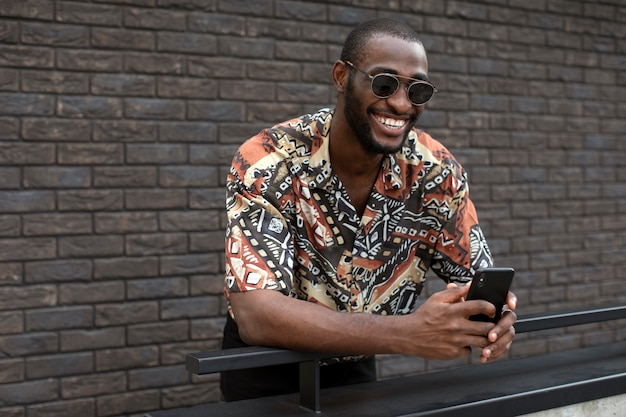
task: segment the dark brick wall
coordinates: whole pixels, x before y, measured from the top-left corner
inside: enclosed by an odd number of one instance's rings
[[[265,126],[335,102],[328,75],[346,34],[356,23],[379,15],[406,20],[421,34],[430,56],[430,75],[440,91],[424,115],[420,125],[451,148],[471,174],[472,194],[498,264],[516,267],[521,314],[624,302],[626,243],[626,6],[622,0],[485,0],[481,1],[337,0],[326,1],[242,0],[1,0],[0,5],[0,415],[12,417],[137,416],[146,411],[218,400],[217,376],[190,376],[183,368],[184,353],[217,348],[225,309],[221,293],[223,264],[224,178],[232,153],[242,141]],[[623,321],[519,336],[510,356],[515,357],[625,339]],[[381,356],[380,375],[385,377],[468,362],[430,362],[412,358]]]

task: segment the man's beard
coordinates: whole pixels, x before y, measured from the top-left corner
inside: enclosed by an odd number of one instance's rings
[[[398,152],[402,147],[410,132],[408,128],[404,133],[403,142],[396,146],[385,146],[375,140],[367,113],[363,114],[360,110],[362,108],[361,101],[354,92],[353,83],[349,80],[346,88],[345,99],[344,115],[352,131],[363,148],[368,152],[376,154],[392,154]],[[409,126],[413,126],[418,117],[414,117]]]

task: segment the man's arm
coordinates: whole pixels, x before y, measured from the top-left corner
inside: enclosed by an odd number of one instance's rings
[[[511,317],[508,313],[497,326],[493,324],[470,321],[468,316],[480,313],[494,315],[495,309],[490,303],[480,300],[462,302],[467,292],[467,287],[451,286],[445,290],[432,295],[415,313],[403,316],[382,316],[363,313],[341,313],[313,303],[288,297],[276,291],[260,290],[230,293],[230,301],[242,340],[249,344],[270,346],[335,354],[347,354],[369,355],[383,353],[408,354],[430,359],[452,359],[467,356],[471,351],[470,346],[484,348],[492,346],[489,358],[491,360],[505,353],[501,348],[510,345],[508,330]],[[490,332],[499,334],[495,341],[489,341]]]

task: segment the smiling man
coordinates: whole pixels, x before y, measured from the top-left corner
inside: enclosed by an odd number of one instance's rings
[[[469,355],[473,346],[481,349],[481,361],[488,362],[506,354],[514,337],[516,297],[509,292],[507,310],[497,324],[468,320],[475,314],[494,315],[495,307],[486,301],[463,301],[475,269],[494,265],[472,204],[465,171],[446,148],[414,125],[437,89],[428,81],[427,55],[415,32],[408,25],[391,19],[376,19],[357,26],[347,37],[340,60],[333,65],[332,78],[338,97],[335,109],[323,109],[274,126],[246,141],[235,155],[227,181],[226,294],[229,308],[222,347],[261,345],[338,354],[321,368],[322,387],[375,380],[375,353],[401,353],[433,359],[453,359]],[[298,385],[298,364],[222,373],[222,392],[228,401],[297,391]],[[417,304],[429,268],[448,283],[448,288]]]

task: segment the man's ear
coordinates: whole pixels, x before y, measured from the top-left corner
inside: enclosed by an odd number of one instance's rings
[[[348,82],[349,73],[349,69],[345,63],[341,60],[337,60],[334,65],[332,70],[332,74],[333,82],[337,91],[341,93],[345,92],[345,88]]]

